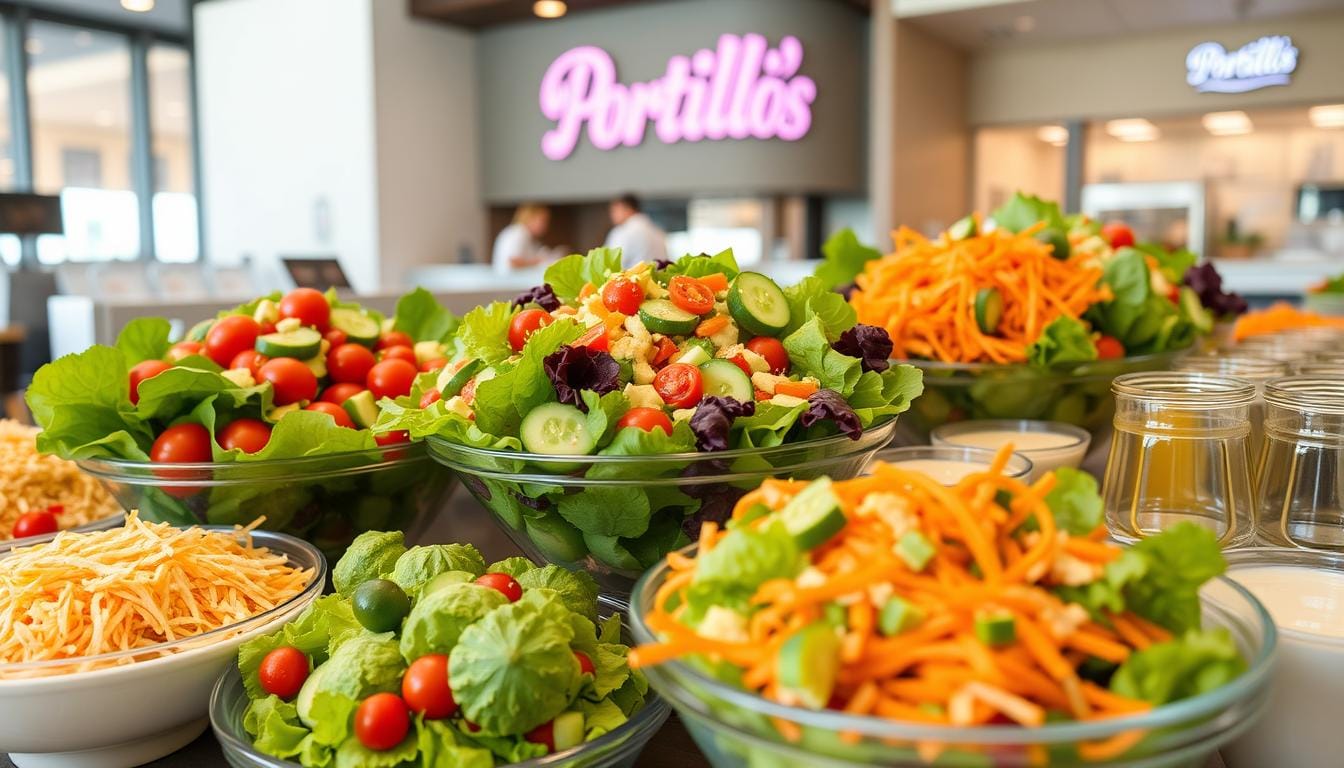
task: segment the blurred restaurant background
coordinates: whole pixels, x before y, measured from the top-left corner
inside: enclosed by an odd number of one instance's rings
[[[314,281],[358,293],[377,309],[410,286],[425,285],[457,311],[538,282],[541,267],[492,267],[492,246],[522,205],[546,206],[550,216],[537,239],[554,253],[595,248],[609,237],[611,200],[634,194],[673,254],[733,248],[739,261],[788,278],[808,271],[827,237],[846,226],[885,251],[897,225],[934,234],[972,210],[988,213],[1021,189],[1103,219],[1127,220],[1141,236],[1214,259],[1230,286],[1258,303],[1297,297],[1344,263],[1344,0],[241,0],[0,0],[0,300],[7,389],[46,359],[104,341],[134,315],[198,318],[258,292]],[[675,81],[680,100],[673,111],[656,100]]]

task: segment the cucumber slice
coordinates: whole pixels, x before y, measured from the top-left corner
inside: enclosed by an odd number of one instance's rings
[[[789,638],[781,648],[776,660],[777,679],[780,685],[796,695],[803,704],[814,709],[823,709],[829,701],[834,688],[840,667],[839,655],[841,642],[834,626],[823,620],[807,626]]]
[[[987,334],[994,334],[997,330],[1003,314],[1004,304],[1002,295],[995,287],[980,288],[975,297],[974,310],[976,322],[981,332]]]
[[[772,513],[772,510],[767,506],[757,502],[747,509],[741,516],[728,521],[726,527],[731,530],[747,526],[756,520]]]
[[[913,604],[897,596],[892,595],[883,605],[878,615],[878,627],[881,634],[888,637],[900,634],[922,623],[926,615],[924,610]]]
[[[302,361],[313,373],[316,378],[320,380],[327,376],[326,356],[320,353],[312,357]]]
[[[753,272],[742,272],[734,279],[727,296],[727,304],[732,318],[743,328],[755,335],[776,336],[788,326],[790,319],[790,309],[784,294],[777,284],[767,276]]]
[[[780,512],[780,517],[786,530],[791,534],[802,549],[812,549],[824,543],[846,526],[847,519],[842,510],[840,502],[833,491],[831,479],[823,477],[813,482],[791,500]]]
[[[587,416],[576,407],[560,403],[546,403],[535,408],[524,417],[520,426],[520,438],[526,450],[532,453],[548,455],[588,455],[596,448],[596,440],[587,427]]]
[[[701,348],[707,355],[707,359],[712,359],[716,352],[716,348],[713,342],[706,338],[695,337],[691,337],[682,342],[680,349],[681,354],[687,354],[692,348],[697,347]]]
[[[581,712],[569,711],[561,713],[554,718],[552,725],[553,744],[557,752],[568,749],[583,743],[585,726],[584,717]]]
[[[272,333],[258,337],[255,346],[257,351],[269,357],[287,357],[306,360],[320,354],[322,337],[316,329],[305,327],[301,327],[290,331]]]
[[[973,216],[968,215],[954,223],[948,230],[949,237],[953,240],[963,240],[975,236],[977,232],[976,222]]]
[[[376,420],[379,411],[372,392],[366,389],[361,391],[342,402],[342,407],[350,417],[357,427],[363,429],[370,428]]]
[[[313,716],[312,709],[315,695],[321,685],[320,681],[324,668],[320,665],[314,669],[304,682],[294,701],[295,707],[300,721],[310,728],[314,726],[316,721]]]
[[[669,335],[683,335],[692,333],[699,322],[699,317],[678,307],[667,299],[651,299],[642,303],[639,309],[639,316],[647,331]]]
[[[895,553],[912,570],[918,572],[923,571],[935,554],[935,550],[927,538],[921,532],[912,530],[905,533],[897,543]]]
[[[1000,646],[1013,643],[1016,639],[1015,624],[1015,618],[1010,614],[990,614],[976,617],[974,621],[974,631],[977,638],[987,646]]]
[[[185,336],[185,340],[200,342],[204,342],[208,333],[215,321],[214,319],[208,319],[199,322],[191,327]]]
[[[754,389],[751,381],[735,363],[722,359],[713,359],[699,366],[702,378],[704,396],[730,397],[741,402],[754,402]]]
[[[484,360],[473,358],[468,360],[459,368],[455,371],[451,371],[447,368],[443,369],[436,381],[436,385],[445,400],[459,394],[466,383],[484,367]]]
[[[1054,258],[1062,260],[1068,259],[1071,253],[1071,246],[1065,231],[1056,227],[1048,227],[1034,234],[1035,239],[1052,247],[1052,254]]]
[[[673,362],[686,364],[696,366],[700,366],[705,363],[709,362],[713,359],[712,355],[699,345],[692,345],[687,347],[685,351],[675,358]]]
[[[333,328],[344,332],[349,342],[357,343],[366,346],[372,346],[378,341],[380,328],[378,321],[362,312],[351,308],[335,308],[330,311],[329,325]]]
[[[1210,333],[1214,325],[1214,318],[1212,313],[1202,305],[1198,294],[1191,288],[1183,286],[1179,289],[1179,299],[1180,307],[1196,328],[1203,333]]]

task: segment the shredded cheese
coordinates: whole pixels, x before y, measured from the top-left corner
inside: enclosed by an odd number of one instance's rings
[[[121,508],[96,479],[81,472],[75,463],[51,455],[43,456],[37,452],[35,441],[39,429],[4,418],[0,423],[0,540],[11,539],[14,523],[25,513],[45,510],[55,505],[62,509],[56,514],[58,526],[63,529],[81,525],[120,513]]]

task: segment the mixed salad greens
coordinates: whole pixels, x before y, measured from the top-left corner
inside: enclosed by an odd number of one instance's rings
[[[587,575],[514,557],[487,566],[479,552],[466,543],[407,547],[400,532],[366,532],[357,537],[332,572],[337,593],[319,598],[302,615],[275,634],[250,640],[239,648],[238,666],[249,700],[242,724],[259,751],[312,768],[442,768],[488,768],[560,752],[616,730],[644,706],[648,686],[642,674],[629,669],[619,613],[600,618],[596,584]]]

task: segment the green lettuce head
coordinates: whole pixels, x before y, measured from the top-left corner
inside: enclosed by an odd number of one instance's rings
[[[416,594],[422,586],[439,574],[449,571],[465,571],[477,577],[485,573],[485,561],[477,549],[469,544],[449,544],[445,545],[416,546],[405,551],[396,559],[395,564],[390,570],[391,578],[409,594]]]
[[[594,621],[597,619],[597,606],[598,586],[591,576],[583,572],[570,571],[557,565],[550,564],[514,575],[525,592],[532,589],[543,588],[554,590],[564,605],[570,610]]]
[[[311,727],[320,719],[313,712],[315,701],[335,699],[357,702],[373,694],[383,692],[399,692],[406,665],[399,652],[397,643],[390,634],[358,634],[341,641],[326,662],[315,669],[303,686],[295,702],[300,719]]]
[[[497,590],[472,583],[446,584],[427,593],[418,600],[405,620],[400,641],[400,653],[407,660],[414,660],[425,655],[435,653],[447,654],[452,650],[467,627],[507,602],[507,598]]]
[[[338,593],[348,597],[360,583],[391,572],[401,556],[407,551],[404,542],[404,534],[399,531],[382,532],[368,531],[356,536],[332,571],[333,585]]]

